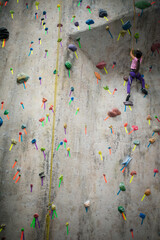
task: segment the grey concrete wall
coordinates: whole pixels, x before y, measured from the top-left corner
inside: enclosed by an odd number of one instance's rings
[[[123,85],[123,76],[129,74],[130,60],[129,51],[131,47],[131,39],[128,33],[117,42],[118,35],[121,28],[121,17],[125,21],[129,20],[133,23],[133,5],[132,1],[113,1],[83,1],[82,6],[77,8],[78,1],[68,1],[62,3],[62,19],[63,27],[61,35],[63,46],[60,50],[55,133],[52,188],[51,200],[56,205],[58,218],[51,221],[50,228],[50,239],[60,240],[65,239],[97,240],[108,239],[131,239],[130,229],[133,228],[135,239],[159,239],[160,228],[159,223],[159,175],[154,176],[153,168],[160,169],[159,158],[159,137],[154,144],[147,148],[152,132],[152,126],[158,126],[158,122],[154,117],[160,113],[160,82],[159,78],[160,64],[158,52],[151,57],[150,47],[155,40],[160,41],[159,14],[159,2],[144,12],[141,19],[136,12],[136,32],[140,32],[140,38],[136,47],[141,48],[145,57],[141,67],[141,72],[145,77],[146,82],[149,86],[149,94],[145,99],[141,92],[139,83],[134,82],[132,86],[131,99],[134,103],[131,113],[128,107],[125,113],[123,102],[126,97],[126,89]],[[49,187],[53,114],[48,110],[50,105],[54,103],[54,90],[55,76],[52,71],[56,68],[57,41],[58,31],[57,27],[58,19],[57,1],[40,2],[39,10],[36,11],[35,2],[28,1],[29,9],[27,10],[24,2],[20,1],[18,5],[15,1],[7,3],[0,13],[1,25],[9,29],[10,35],[5,48],[0,49],[0,99],[4,101],[4,110],[0,110],[0,114],[4,122],[0,129],[0,176],[1,180],[0,203],[0,224],[6,224],[6,229],[0,233],[0,237],[4,236],[8,239],[20,239],[21,228],[25,228],[25,239],[45,239],[45,219],[47,211]],[[23,123],[27,125],[27,137],[23,132],[23,143],[18,143],[9,151],[12,137],[18,141],[18,134]],[[16,77],[19,72],[24,72],[30,76],[25,91],[22,85],[17,85]],[[77,50],[78,59],[67,49],[68,43],[73,43],[78,47],[76,40],[77,36],[81,38],[82,48]],[[68,141],[67,145],[71,150],[71,157],[67,157],[67,153],[63,145],[57,152],[56,149],[59,143],[65,136]],[[122,161],[128,153],[133,159],[123,174],[120,170]],[[104,121],[108,111],[115,107],[121,111],[121,115]],[[46,25],[50,30],[46,36],[40,22],[43,10],[47,11]],[[34,229],[30,227],[35,212],[39,213],[40,229]],[[99,71],[95,65],[102,60],[107,61],[108,76],[103,70]],[[128,121],[128,132],[132,130],[131,125],[138,125],[139,130],[127,136],[123,126]],[[98,17],[99,8],[107,9],[109,22]],[[64,64],[66,60],[72,61],[71,78],[69,79]],[[42,127],[39,118],[44,117],[49,113],[51,122]],[[21,178],[17,184],[13,180],[17,167],[21,168]],[[127,220],[125,222],[117,209],[120,204],[124,207]],[[76,15],[76,20],[81,24],[79,32],[71,21],[72,15]],[[74,102],[69,106],[69,93],[72,86],[74,87]],[[95,22],[90,32],[85,22],[88,18],[92,18]],[[125,182],[126,191],[117,196],[120,182]],[[146,188],[151,188],[151,195],[140,202]],[[111,92],[117,87],[116,95],[111,95],[102,88],[108,84]],[[45,171],[44,186],[42,187],[39,175],[41,171]],[[133,143],[136,139],[140,140],[140,145],[132,153]],[[42,97],[48,98],[45,110],[41,109]],[[84,207],[84,202],[89,199],[91,204],[87,214]],[[30,41],[34,41],[33,48],[33,55],[28,56]],[[100,73],[102,78],[98,85],[94,73],[95,71]],[[38,152],[31,143],[32,138],[37,138]],[[130,174],[134,170],[138,172],[130,185]],[[139,215],[142,211],[146,216],[142,226]],[[108,23],[113,37],[113,41],[105,28]],[[153,118],[150,127],[146,119],[149,113]],[[62,173],[64,178],[60,188],[58,188],[59,178]],[[9,120],[3,115],[5,108],[9,110]],[[45,146],[46,160],[39,149]],[[69,222],[69,235],[66,234],[65,222]],[[67,135],[64,135],[63,123],[67,123]],[[12,8],[15,12],[13,21],[9,12]],[[15,159],[19,160],[16,167],[11,169]],[[110,133],[109,125],[113,125],[114,135]],[[87,4],[91,6],[92,14],[86,9]],[[39,20],[35,20],[34,15],[38,11]],[[38,37],[42,37],[42,45],[38,44]],[[45,49],[48,50],[49,55],[44,59]],[[102,151],[103,162],[100,158],[98,151]],[[112,69],[112,62],[116,60],[116,67]],[[42,85],[40,86],[38,78],[42,76]],[[33,184],[33,193],[30,192],[30,184]],[[81,108],[79,113],[75,115],[77,107]],[[106,174],[107,184],[106,184],[102,174]],[[24,111],[20,104],[21,100],[24,104]],[[113,148],[110,156],[108,147]],[[153,68],[151,72],[148,71],[151,64]],[[85,125],[87,125],[87,135],[85,135]],[[14,74],[9,71],[12,66]]]

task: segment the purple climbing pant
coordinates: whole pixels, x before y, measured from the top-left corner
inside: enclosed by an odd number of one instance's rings
[[[131,71],[130,74],[129,78],[128,79],[127,90],[127,94],[130,94],[130,89],[133,79],[135,78],[141,81],[142,87],[143,88],[145,88],[145,81],[142,77],[140,73],[136,73]]]

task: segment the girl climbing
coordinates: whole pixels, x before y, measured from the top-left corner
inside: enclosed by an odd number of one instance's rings
[[[147,90],[145,88],[145,82],[140,73],[139,74],[140,65],[142,61],[142,52],[139,50],[137,50],[135,55],[137,56],[134,56],[132,51],[134,50],[132,49],[131,48],[130,55],[132,59],[130,74],[129,79],[128,77],[127,92],[127,96],[126,101],[129,101],[130,95],[130,90],[133,79],[135,78],[141,81],[142,87],[142,94],[143,92],[146,96],[148,94]]]

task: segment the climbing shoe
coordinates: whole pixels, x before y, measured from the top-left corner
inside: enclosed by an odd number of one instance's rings
[[[129,101],[130,95],[131,94],[127,94],[126,101]]]
[[[142,88],[142,94],[143,92],[146,96],[148,93],[148,91],[144,88]]]

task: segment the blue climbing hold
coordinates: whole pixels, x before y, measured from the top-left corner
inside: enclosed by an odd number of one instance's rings
[[[2,118],[0,116],[0,126],[2,126],[3,122]]]

